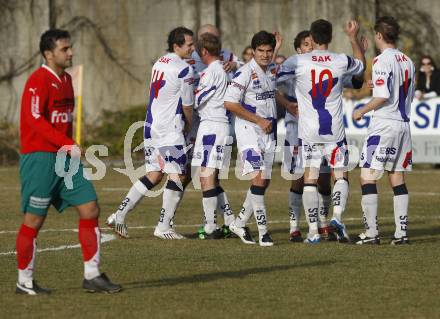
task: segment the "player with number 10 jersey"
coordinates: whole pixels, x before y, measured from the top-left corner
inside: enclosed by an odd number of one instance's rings
[[[285,61],[281,67],[278,74],[278,83],[294,78],[296,87],[295,92],[298,101],[299,113],[299,138],[309,143],[337,143],[345,139],[345,134],[343,122],[342,97],[343,83],[342,78],[345,76],[358,74],[362,72],[364,67],[362,62],[347,55],[334,53],[327,50],[313,50],[312,52],[299,55],[292,56]]]

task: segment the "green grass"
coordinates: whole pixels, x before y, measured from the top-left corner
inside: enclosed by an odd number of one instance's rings
[[[153,227],[157,222],[162,198],[146,198],[128,217],[129,232],[132,238],[128,240],[115,239],[102,245],[102,269],[116,282],[123,284],[124,292],[115,295],[87,294],[80,289],[82,278],[81,249],[72,249],[38,253],[36,278],[42,286],[55,289],[50,297],[17,296],[13,292],[16,279],[15,255],[0,255],[0,317],[71,318],[85,317],[104,318],[199,318],[303,318],[317,316],[328,318],[430,318],[439,317],[440,305],[438,286],[440,275],[440,220],[439,216],[440,198],[440,170],[418,170],[408,175],[407,184],[411,193],[409,235],[413,245],[402,247],[393,247],[388,244],[394,229],[391,192],[384,179],[380,185],[379,222],[383,245],[376,247],[362,247],[332,243],[311,246],[288,243],[287,189],[289,183],[281,178],[277,168],[266,197],[271,230],[276,246],[269,248],[243,245],[238,239],[207,241],[191,239],[180,241],[164,241],[152,237]],[[21,223],[19,182],[17,168],[0,168],[0,253],[14,250],[16,231]],[[72,231],[56,231],[76,228],[77,218],[75,211],[70,209],[61,215],[51,209],[44,228],[56,230],[39,233],[39,248],[43,248],[77,244],[77,234]],[[102,210],[101,226],[105,217],[115,210],[130,185],[128,178],[109,169],[106,178],[95,183]],[[177,230],[185,234],[195,233],[202,218],[200,192],[189,189],[176,216]],[[350,235],[356,235],[362,231],[358,171],[351,173],[351,193],[345,217]],[[231,179],[222,183],[237,213],[249,183],[236,180],[231,173]],[[253,223],[250,227],[256,235],[256,227]],[[104,227],[103,232],[110,234]]]

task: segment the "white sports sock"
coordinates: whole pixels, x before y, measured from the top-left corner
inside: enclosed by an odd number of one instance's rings
[[[402,194],[400,195],[394,196],[393,200],[394,208],[394,212],[395,224],[396,228],[394,236],[395,238],[399,238],[407,236],[408,217],[408,213],[409,195],[407,194]]]
[[[251,202],[257,224],[258,231],[260,237],[267,233],[267,223],[268,223],[265,204],[264,194],[265,188],[252,186],[251,189]]]
[[[127,214],[136,207],[136,206],[148,192],[148,188],[138,179],[132,186],[116,212],[116,222],[121,224],[124,223]]]
[[[364,219],[364,223],[366,231],[365,233],[369,237],[374,237],[378,235],[377,215],[378,203],[378,194],[368,194],[366,195],[362,195],[361,203]]]
[[[348,197],[349,187],[348,181],[344,179],[341,179],[337,180],[333,188],[333,217],[339,221],[340,222],[342,222],[342,213],[344,212],[346,205]]]
[[[233,212],[231,208],[226,194],[222,188],[221,187],[217,187],[218,195],[217,194],[218,201],[217,208],[220,214],[222,214],[224,218],[224,224],[228,227],[233,220],[234,222],[234,217]]]
[[[170,189],[165,187],[163,194],[163,202],[159,220],[158,225],[158,229],[163,232],[169,230],[171,227],[171,221],[173,220],[177,207],[181,200],[183,196],[183,191],[179,191]]]
[[[211,234],[217,227],[216,218],[216,210],[218,202],[217,193],[218,192],[214,189],[210,189],[212,190],[204,191],[203,193],[203,197],[202,201],[205,221],[204,229],[207,234]]]
[[[323,228],[328,226],[327,222],[327,218],[329,211],[331,203],[331,195],[324,195],[319,192],[318,193],[319,207],[318,212],[319,210],[319,228]]]
[[[297,193],[291,190],[290,191],[288,196],[289,206],[290,230],[290,234],[291,233],[295,231],[299,231],[299,227],[300,219],[302,204],[302,194]]]
[[[309,227],[309,234],[311,235],[318,234],[318,207],[319,203],[317,187],[316,185],[309,185],[305,184],[303,191],[303,204],[306,217]]]
[[[253,210],[251,202],[251,192],[252,191],[248,190],[246,197],[239,214],[235,220],[235,225],[238,227],[245,227],[247,222],[252,215],[253,214]]]

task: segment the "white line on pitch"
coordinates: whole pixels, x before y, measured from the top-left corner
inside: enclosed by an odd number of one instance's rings
[[[80,248],[80,244],[77,244],[73,245],[64,245],[56,247],[50,247],[42,249],[37,249],[38,253],[42,252],[53,251],[57,251],[69,249],[73,249]],[[111,234],[102,234],[101,237],[101,244],[116,239],[115,235]],[[0,256],[16,255],[16,251],[11,251],[9,252],[0,252]]]

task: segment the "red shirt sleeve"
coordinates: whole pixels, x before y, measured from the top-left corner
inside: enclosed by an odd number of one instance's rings
[[[26,109],[21,113],[29,129],[33,130],[38,134],[44,138],[47,142],[52,144],[59,148],[65,145],[71,145],[75,144],[74,140],[64,134],[52,126],[46,117],[48,114],[48,110],[49,96],[47,83],[43,79],[36,77],[29,79],[22,97],[22,108]]]

